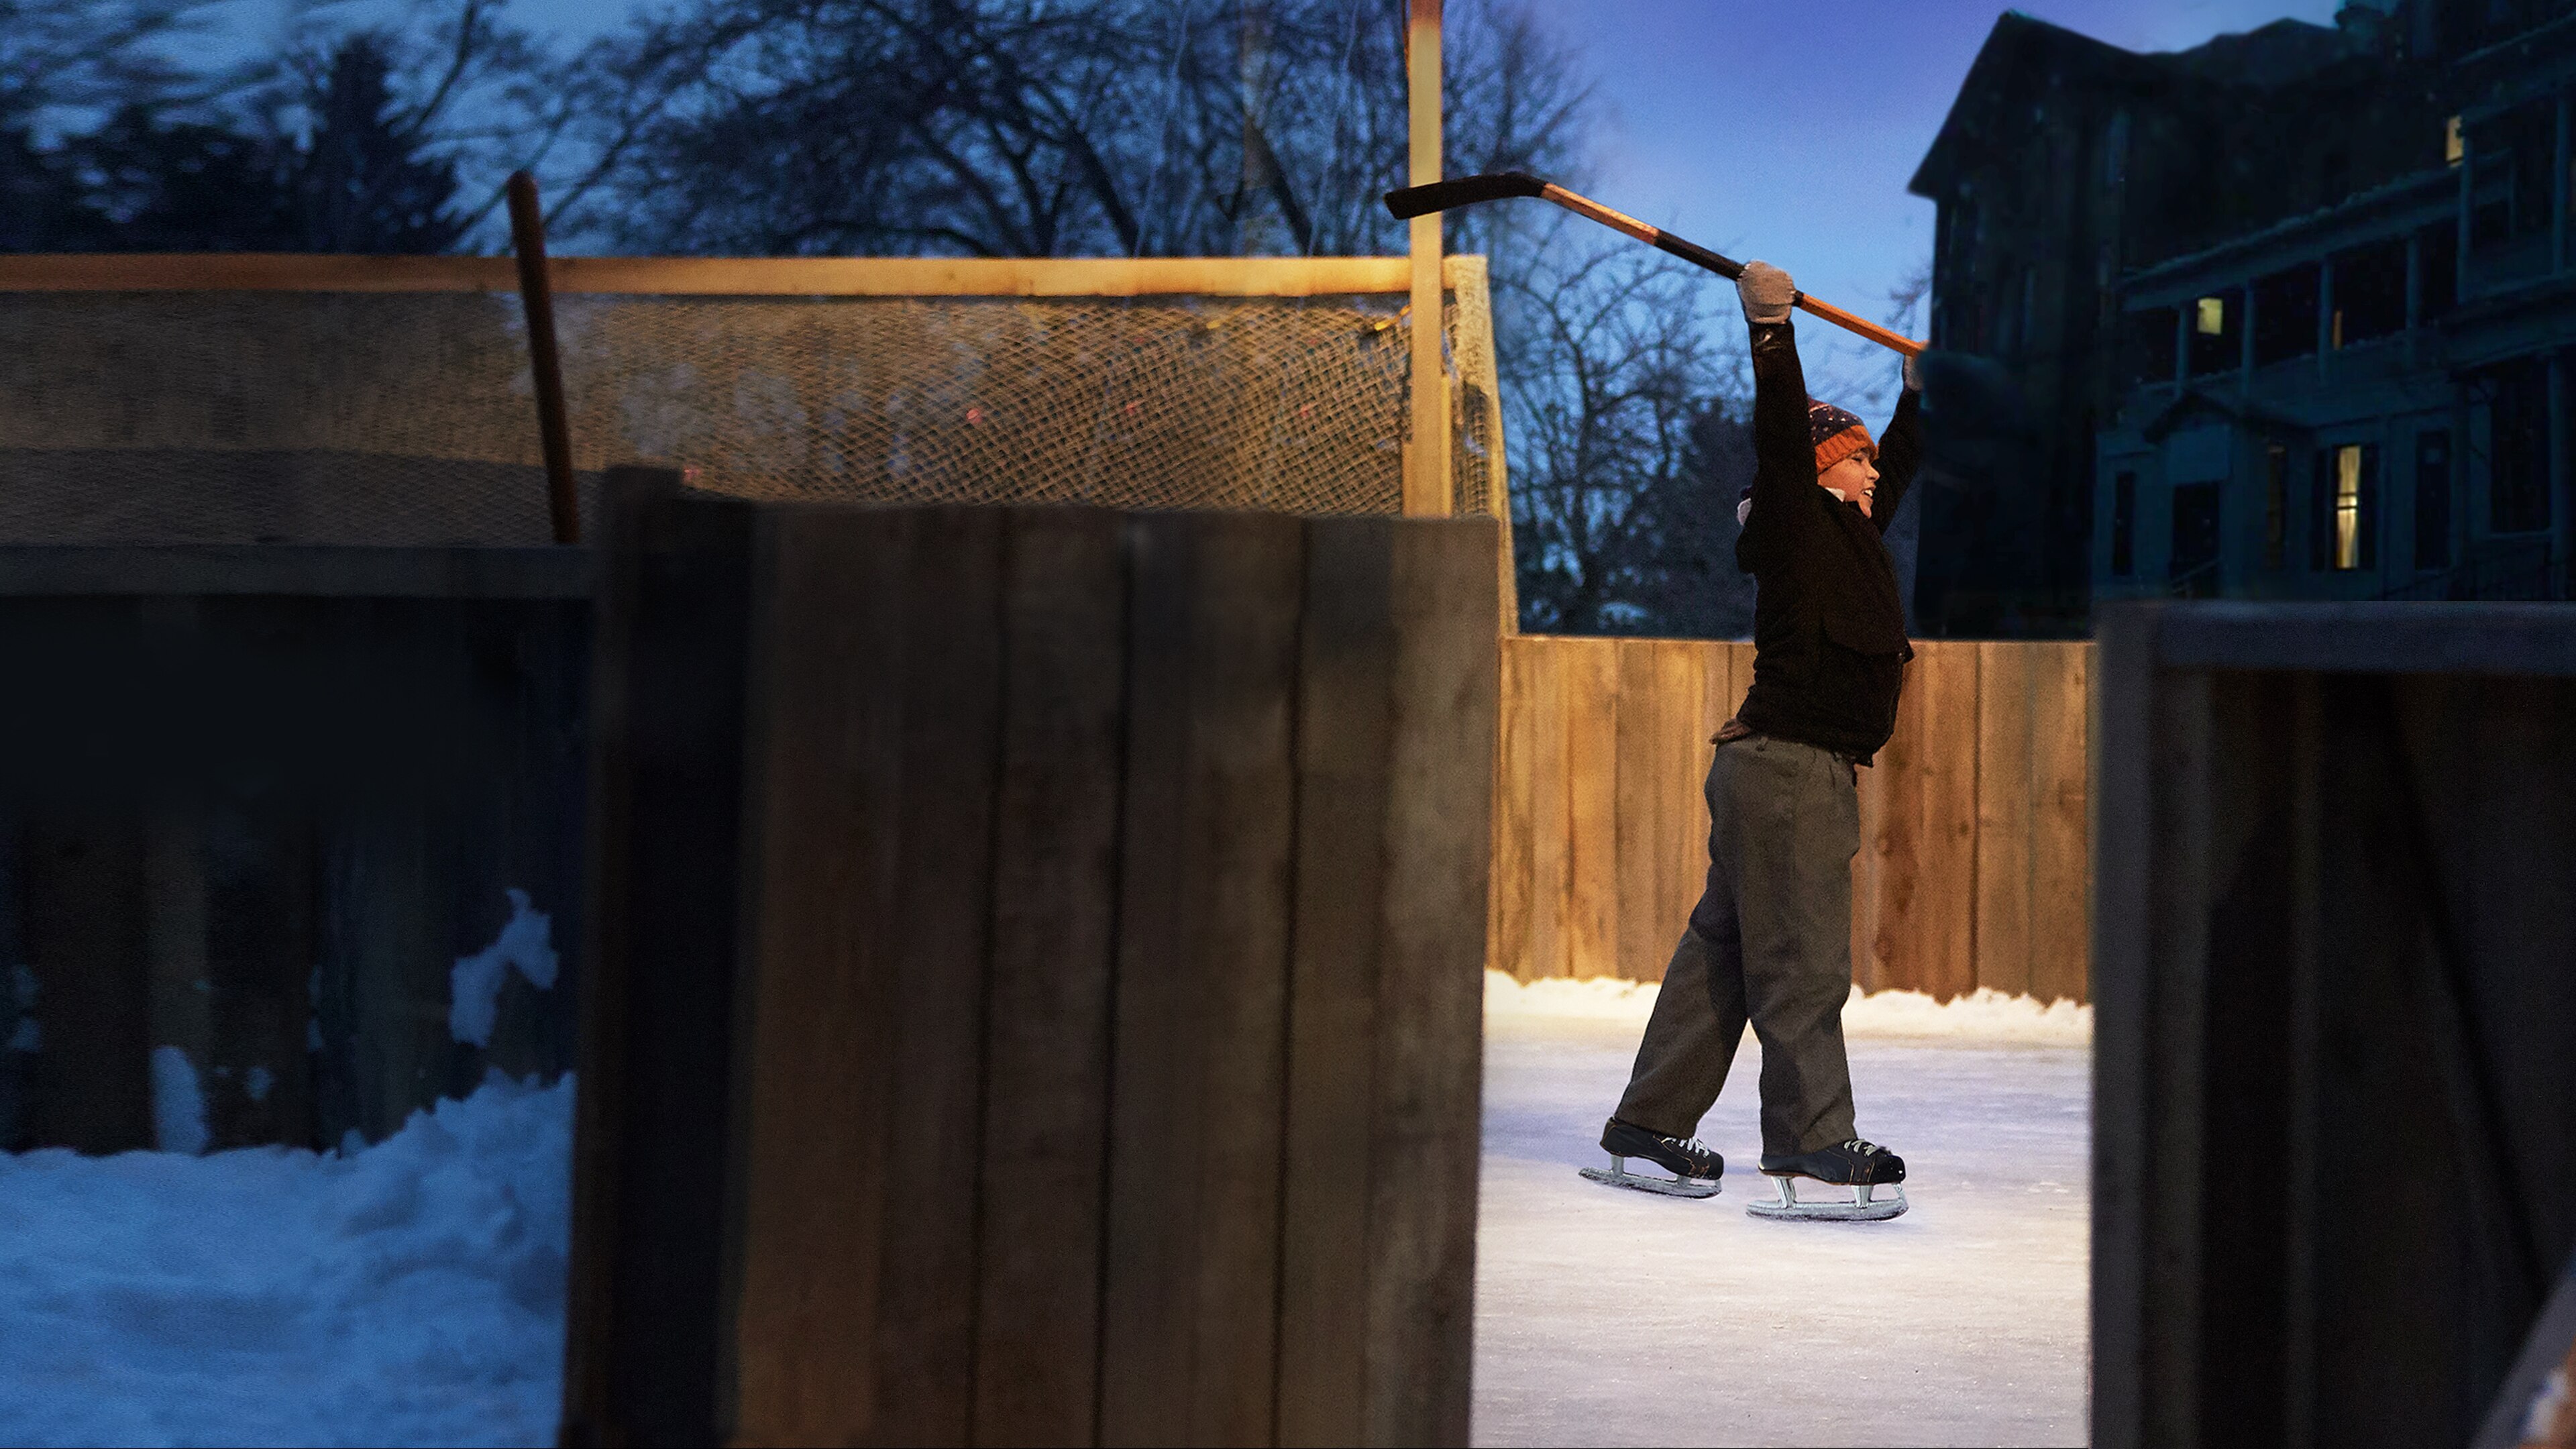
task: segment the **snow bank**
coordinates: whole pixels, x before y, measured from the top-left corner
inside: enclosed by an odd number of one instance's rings
[[[552,1442],[558,1419],[573,1083],[540,1088],[495,1077],[471,1098],[417,1114],[391,1139],[344,1157],[264,1147],[199,1157],[140,1152],[89,1159],[55,1148],[0,1159],[0,1443],[538,1444]]]
[[[1985,988],[1945,1003],[1917,991],[1893,991],[1865,994],[1855,987],[1842,1017],[1847,1037],[1927,1038],[2081,1047],[2092,1041],[2092,1008],[2065,1000],[2046,1003]],[[1522,985],[1504,972],[1486,972],[1485,1011],[1489,1020],[1592,1020],[1643,1025],[1654,1007],[1658,985],[1605,978],[1540,980]]]

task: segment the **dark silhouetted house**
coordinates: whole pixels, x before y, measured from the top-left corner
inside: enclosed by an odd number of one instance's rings
[[[1911,188],[1938,203],[1933,342],[1978,357],[2003,387],[1961,390],[1973,405],[1931,418],[1915,615],[1927,635],[2084,633],[2092,599],[2164,595],[2336,599],[2529,596],[2563,590],[2576,510],[2569,491],[2566,346],[2576,345],[2576,273],[2570,253],[2570,95],[2576,84],[2576,0],[2383,0],[2346,6],[2333,29],[2288,20],[2181,53],[2138,55],[2011,13],[1998,22]]]

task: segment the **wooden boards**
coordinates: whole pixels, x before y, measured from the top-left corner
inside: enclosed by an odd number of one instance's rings
[[[2546,1309],[2576,1236],[2576,995],[2563,926],[2576,901],[2576,671],[2565,652],[2526,651],[2510,607],[2138,605],[2105,610],[2101,646],[2093,1270],[2094,1444],[2516,1444],[2544,1373],[2564,1360],[2566,1311]],[[2362,667],[2388,636],[2411,646]]]
[[[2087,645],[1931,641],[1917,646],[1894,738],[1860,779],[1861,849],[1854,863],[1853,973],[1865,989],[1918,989],[1945,998],[1979,988],[2084,1000],[2088,949]],[[1503,715],[1497,788],[1492,966],[1525,981],[1555,975],[1657,979],[1705,879],[1709,739],[1750,689],[1754,651],[1749,643],[1520,636],[1503,640]]]
[[[1275,516],[768,507],[703,499],[642,476],[619,484],[600,644],[596,903],[602,923],[584,1078],[565,1428],[566,1442],[913,1443],[1464,1443],[1467,1427],[1481,1011],[1497,681],[1494,527],[1489,521],[1303,520]],[[644,1080],[666,1058],[690,1063],[697,1101]],[[698,921],[678,955],[671,915]]]

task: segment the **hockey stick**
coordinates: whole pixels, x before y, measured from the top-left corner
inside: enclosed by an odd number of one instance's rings
[[[524,170],[512,173],[506,184],[513,240],[530,349],[531,374],[539,418],[541,447],[549,486],[549,508],[555,543],[572,544],[579,542],[579,515],[541,209],[534,176]]]
[[[1388,192],[1384,199],[1389,211],[1400,221],[1485,201],[1516,197],[1538,197],[1731,280],[1741,276],[1743,265],[1689,241],[1642,222],[1540,178],[1519,172],[1497,172],[1458,178]],[[1814,316],[1909,357],[1921,354],[1929,346],[1801,293],[1797,293],[1792,304]]]

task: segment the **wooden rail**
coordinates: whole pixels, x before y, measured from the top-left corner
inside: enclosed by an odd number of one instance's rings
[[[959,296],[1110,297],[1168,295],[1269,297],[1406,293],[1411,283],[1405,257],[1101,258],[644,258],[571,256],[549,259],[553,292],[566,294],[809,296]],[[514,292],[519,285],[511,257],[309,255],[305,254],[66,254],[0,257],[0,292],[113,291]]]
[[[1917,989],[1945,999],[1982,987],[2049,998],[2087,996],[2089,867],[2086,643],[1919,643],[1892,741],[1861,779],[1862,850],[1854,863],[1853,974],[1864,989]],[[1751,686],[1752,645],[1726,642],[1518,636],[1504,640],[1491,966],[1525,980],[1551,976],[1658,978],[1705,879],[1707,816],[1702,790],[1713,734]]]

